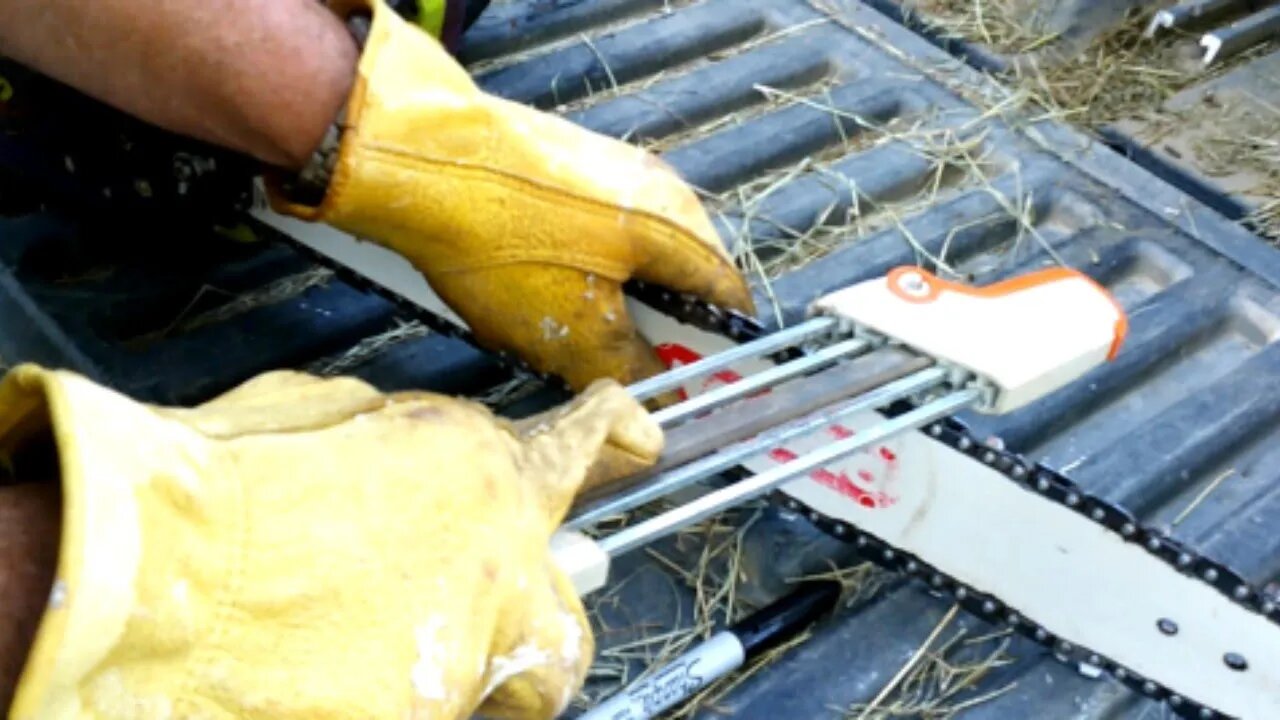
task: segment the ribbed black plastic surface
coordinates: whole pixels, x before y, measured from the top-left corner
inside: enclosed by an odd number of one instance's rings
[[[795,172],[747,210],[726,206],[719,221],[728,241],[747,226],[758,243],[772,238],[783,249],[817,223],[842,221],[855,205],[878,230],[827,234],[828,250],[758,290],[763,320],[795,320],[815,296],[903,264],[938,256],[979,284],[1060,259],[1090,274],[1114,292],[1131,316],[1130,340],[1116,362],[1016,415],[972,424],[1154,520],[1171,522],[1211,481],[1220,482],[1172,531],[1225,560],[1262,585],[1280,574],[1280,344],[1280,253],[1105,148],[1060,124],[1007,117],[989,108],[1010,108],[1001,89],[922,39],[855,1],[839,3],[843,24],[803,0],[559,0],[497,3],[472,31],[464,54],[489,91],[555,111],[602,132],[668,148],[664,155],[692,184],[719,194],[813,156],[823,167]],[[282,247],[237,243],[178,226],[113,228],[42,214],[0,220],[0,362],[31,358],[76,366],[146,400],[194,402],[269,367],[307,367],[397,325],[392,306],[335,281],[321,282],[310,265]],[[848,612],[720,702],[720,710],[745,718],[836,718],[840,707],[871,698],[913,652],[949,606],[912,585],[896,584],[857,612]],[[1018,681],[1015,690],[963,714],[971,718],[1156,717],[1162,712],[1107,680],[1088,680],[1019,641],[1012,647],[1018,661],[987,676],[978,693]],[[452,341],[428,336],[398,344],[351,369],[381,386],[478,392],[503,378],[483,355]],[[981,183],[947,172],[904,142],[861,143],[864,126],[853,118],[924,129],[948,127],[979,146],[990,177]],[[762,567],[834,551],[801,522],[769,515],[751,536],[746,563]],[[687,603],[642,555],[624,560],[618,573],[642,572],[623,598],[631,620],[670,623],[675,606]],[[281,300],[191,322],[245,291],[281,286],[282,279],[312,287]],[[808,102],[765,97],[758,84],[806,98]],[[898,202],[896,220],[869,208]],[[905,202],[937,184],[929,204]]]

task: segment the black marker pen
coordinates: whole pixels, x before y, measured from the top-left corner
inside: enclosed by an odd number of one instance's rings
[[[713,636],[643,680],[633,684],[581,716],[580,720],[648,720],[695,694],[714,681],[728,674],[762,653],[773,648],[802,631],[833,608],[839,599],[841,586],[833,581],[811,581],[801,585],[797,590]]]

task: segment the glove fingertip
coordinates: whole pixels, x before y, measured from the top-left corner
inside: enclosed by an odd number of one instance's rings
[[[754,299],[749,286],[745,280],[737,272],[728,272],[724,278],[717,282],[707,296],[707,301],[724,309],[734,310],[750,315],[754,315],[756,310]]]
[[[652,462],[657,459],[663,448],[664,436],[661,428],[649,413],[623,388],[615,384],[608,391],[614,396],[610,399],[617,407],[608,440],[610,444],[642,461]]]

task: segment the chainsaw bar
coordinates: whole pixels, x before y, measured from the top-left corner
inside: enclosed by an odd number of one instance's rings
[[[1239,606],[1280,626],[1280,601],[1253,586],[1228,566],[1205,556],[1159,529],[1142,525],[1127,509],[1087,492],[1059,472],[1010,451],[977,440],[961,421],[951,418],[926,426],[926,436],[993,470],[1012,483],[1119,536],[1182,575],[1204,583]],[[948,595],[972,614],[988,622],[1011,629],[1049,650],[1059,660],[1087,674],[1105,672],[1143,696],[1166,703],[1179,716],[1204,720],[1233,716],[1201,703],[1154,677],[1145,677],[1134,670],[1068,638],[1057,636],[1032,618],[1024,617],[993,595],[959,581],[948,573],[838,518],[831,517],[779,489],[770,496],[776,504],[804,516],[829,535],[853,544],[869,561],[920,580],[931,592]],[[742,344],[765,336],[764,326],[752,317],[717,307],[696,298],[633,280],[627,284],[628,296],[677,321]],[[429,309],[265,222],[250,216],[247,221],[261,237],[283,242],[331,271],[349,284],[382,297],[431,330],[488,352],[463,325]],[[499,362],[518,376],[565,388],[566,382],[537,370],[510,353],[497,353]],[[1231,669],[1246,670],[1247,659],[1229,653],[1222,659]],[[913,407],[904,401],[886,411],[893,415],[909,411]]]
[[[821,512],[795,496],[780,492],[782,506],[805,517],[830,535],[854,544],[863,556],[878,565],[918,579],[932,593],[947,596],[974,615],[1000,627],[1008,628],[1050,650],[1056,659],[1090,677],[1105,672],[1143,696],[1165,703],[1178,715],[1190,718],[1215,718],[1236,717],[1199,701],[1188,693],[1142,673],[1068,636],[1057,634],[995,595],[963,582],[923,559],[887,542],[855,524]],[[1209,586],[1212,590],[1260,618],[1277,623],[1276,604],[1225,565],[1200,554],[1159,530],[1141,525],[1127,510],[1083,491],[1078,485],[1054,470],[978,442],[961,421],[951,418],[925,426],[921,432],[932,440],[992,470],[1020,488],[1105,529],[1184,576]],[[1250,668],[1247,656],[1226,652],[1219,661],[1232,670],[1243,672]],[[1049,572],[1043,577],[1046,584],[1061,581]],[[1179,632],[1176,624],[1170,624],[1169,635]],[[1001,532],[998,522],[993,532]]]

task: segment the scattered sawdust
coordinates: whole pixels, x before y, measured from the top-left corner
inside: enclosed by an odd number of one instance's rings
[[[851,720],[890,720],[894,718],[920,718],[928,720],[951,718],[962,711],[991,700],[1013,689],[1016,683],[1010,683],[996,690],[979,694],[973,691],[977,684],[993,670],[1013,662],[1013,658],[1007,652],[1012,636],[1011,629],[971,638],[965,629],[957,630],[944,642],[934,647],[957,614],[959,606],[953,606],[916,651],[878,694],[868,703],[851,706],[844,715]]]
[[[394,346],[407,341],[424,337],[430,334],[429,328],[417,321],[402,321],[398,320],[394,326],[380,333],[363,339],[350,348],[337,355],[324,358],[308,366],[305,371],[322,376],[334,376],[344,374],[378,356]]]

